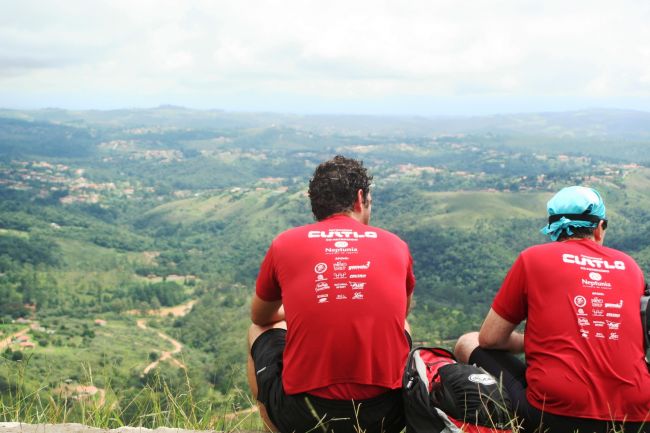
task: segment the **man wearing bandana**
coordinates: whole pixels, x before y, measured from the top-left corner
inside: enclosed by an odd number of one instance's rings
[[[640,300],[645,284],[642,272],[633,259],[622,252],[603,246],[607,226],[606,209],[600,194],[594,189],[578,186],[561,189],[548,203],[548,224],[540,231],[550,237],[553,242],[530,247],[521,253],[508,273],[479,332],[463,335],[454,349],[459,360],[480,366],[502,380],[515,408],[518,422],[522,422],[526,432],[650,432],[650,376],[645,358],[640,312]],[[525,335],[514,330],[526,319]],[[517,353],[525,353],[525,363],[518,357]]]

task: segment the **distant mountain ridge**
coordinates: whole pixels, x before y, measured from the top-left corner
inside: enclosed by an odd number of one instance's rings
[[[533,134],[547,133],[551,135],[569,131],[576,133],[595,133],[601,135],[641,136],[650,137],[650,112],[633,110],[600,108],[559,112],[515,113],[475,116],[405,116],[325,114],[304,115],[285,113],[253,112],[233,112],[221,110],[200,110],[171,105],[163,105],[158,107],[150,108],[103,110],[69,110],[54,108],[31,110],[0,109],[0,117],[71,124],[82,122],[89,125],[120,125],[131,126],[172,125],[177,127],[212,128],[242,128],[279,126],[308,129],[354,132],[362,134],[420,134],[425,131],[438,134],[451,133],[472,133],[499,132]]]

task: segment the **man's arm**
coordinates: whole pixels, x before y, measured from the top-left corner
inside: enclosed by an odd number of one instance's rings
[[[410,312],[410,309],[412,301],[412,296],[414,295],[410,294],[412,295],[408,295],[406,301],[406,316],[408,316]]]
[[[522,353],[524,350],[524,335],[514,331],[517,325],[508,321],[503,318],[491,308],[486,317],[479,333],[479,346],[486,349],[495,349],[506,350],[515,353]]]
[[[251,308],[251,318],[253,323],[259,326],[269,326],[281,321],[285,320],[285,315],[283,306],[281,300],[271,302],[262,300],[257,294],[254,294],[252,299]]]

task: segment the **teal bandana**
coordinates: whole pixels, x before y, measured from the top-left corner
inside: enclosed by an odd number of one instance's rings
[[[603,201],[599,193],[595,189],[579,186],[572,186],[563,189],[556,194],[547,204],[547,209],[549,217],[549,224],[541,229],[540,232],[551,237],[553,241],[557,240],[564,230],[568,236],[574,235],[570,227],[597,227],[599,220],[606,220],[606,209]]]

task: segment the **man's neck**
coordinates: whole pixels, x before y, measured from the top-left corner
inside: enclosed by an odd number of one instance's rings
[[[601,245],[603,244],[603,240],[602,237],[598,240],[593,236],[590,236],[586,237],[570,237],[560,240],[561,242],[572,241],[578,241],[589,240],[598,244]]]
[[[365,224],[363,220],[363,216],[360,212],[349,211],[347,212],[336,213],[331,215],[324,219],[326,219],[341,216],[343,216],[351,218],[360,223]]]
[[[363,224],[366,224],[363,220],[361,213],[351,211],[343,214]]]

